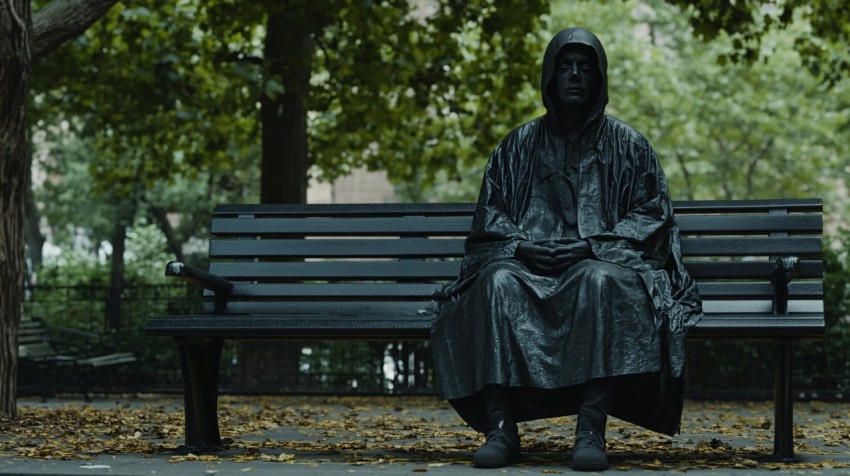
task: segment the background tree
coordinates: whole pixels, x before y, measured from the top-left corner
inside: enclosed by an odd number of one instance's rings
[[[363,165],[385,171],[402,181],[421,175],[431,178],[440,168],[453,167],[456,158],[466,156],[470,146],[477,156],[489,145],[491,137],[503,133],[505,120],[526,116],[528,103],[514,100],[536,74],[538,17],[548,9],[548,1],[501,2],[498,9],[489,1],[456,2],[447,0],[420,2],[397,0],[374,3],[339,1],[243,2],[224,0],[208,4],[209,24],[201,24],[227,45],[224,59],[262,67],[259,83],[263,138],[261,202],[290,203],[305,201],[308,169],[317,163],[324,179],[333,179]],[[258,26],[264,31],[262,50],[256,45]]]
[[[23,280],[25,274],[24,253],[25,193],[28,161],[26,116],[30,76],[32,64],[54,50],[62,43],[80,34],[109,9],[116,0],[54,0],[33,14],[29,0],[4,0],[0,17],[0,161],[0,209],[4,210],[0,223],[0,416],[16,417],[17,345],[17,331],[20,315]]]

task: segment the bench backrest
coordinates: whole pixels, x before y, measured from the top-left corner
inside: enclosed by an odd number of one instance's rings
[[[44,322],[39,318],[21,319],[18,328],[18,356],[21,358],[31,358],[36,359],[54,356],[56,353],[50,341]]]
[[[236,283],[227,307],[228,314],[284,312],[302,314],[334,313],[338,315],[413,316],[422,315],[436,289],[457,276],[464,252],[463,243],[469,231],[475,204],[250,205],[220,205],[213,212],[210,271]],[[675,203],[676,218],[682,232],[682,250],[690,273],[698,282],[706,314],[771,314],[773,287],[770,281],[776,257],[793,256],[801,258],[801,275],[790,284],[789,314],[822,313],[822,205],[820,200],[692,201]],[[213,313],[212,294],[208,292],[201,313]]]

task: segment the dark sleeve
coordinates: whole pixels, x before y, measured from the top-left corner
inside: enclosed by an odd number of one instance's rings
[[[616,184],[621,193],[620,202],[616,205],[624,211],[613,229],[587,238],[596,257],[601,260],[619,264],[635,270],[647,269],[666,273],[669,279],[672,321],[687,326],[695,322],[702,310],[696,284],[687,272],[681,257],[681,243],[679,231],[674,219],[674,213],[666,178],[654,150],[647,144],[635,161],[634,172],[627,183]]]
[[[513,257],[519,242],[529,239],[513,220],[511,212],[516,205],[515,201],[517,197],[513,197],[514,181],[518,179],[514,165],[519,160],[517,148],[510,139],[505,139],[495,150],[488,161],[483,178],[471,231],[465,243],[466,256],[463,266],[463,274],[469,276],[475,273],[485,264],[493,260]]]
[[[594,254],[599,259],[632,268],[646,263],[656,270],[664,267],[670,250],[669,230],[674,226],[672,204],[666,180],[654,150],[648,146],[639,151],[634,161],[632,173],[614,185],[620,192],[619,202],[608,206],[617,206],[621,213],[612,230],[586,237]]]

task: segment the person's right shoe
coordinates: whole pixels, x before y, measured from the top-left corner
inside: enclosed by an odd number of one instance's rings
[[[511,464],[519,459],[520,455],[520,442],[517,425],[512,419],[504,417],[498,417],[493,419],[492,424],[492,429],[487,435],[485,444],[474,454],[473,463],[475,467],[482,468],[498,468]]]

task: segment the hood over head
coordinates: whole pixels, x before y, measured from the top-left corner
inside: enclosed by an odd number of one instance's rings
[[[545,52],[542,69],[541,88],[543,103],[547,110],[546,117],[547,122],[554,128],[556,132],[560,132],[562,128],[556,114],[555,98],[550,97],[549,90],[551,81],[555,71],[555,61],[559,52],[567,45],[576,44],[588,46],[595,51],[601,80],[598,94],[591,109],[584,127],[598,119],[603,113],[608,101],[607,74],[607,57],[600,40],[591,32],[583,28],[574,27],[560,31],[550,42]]]

